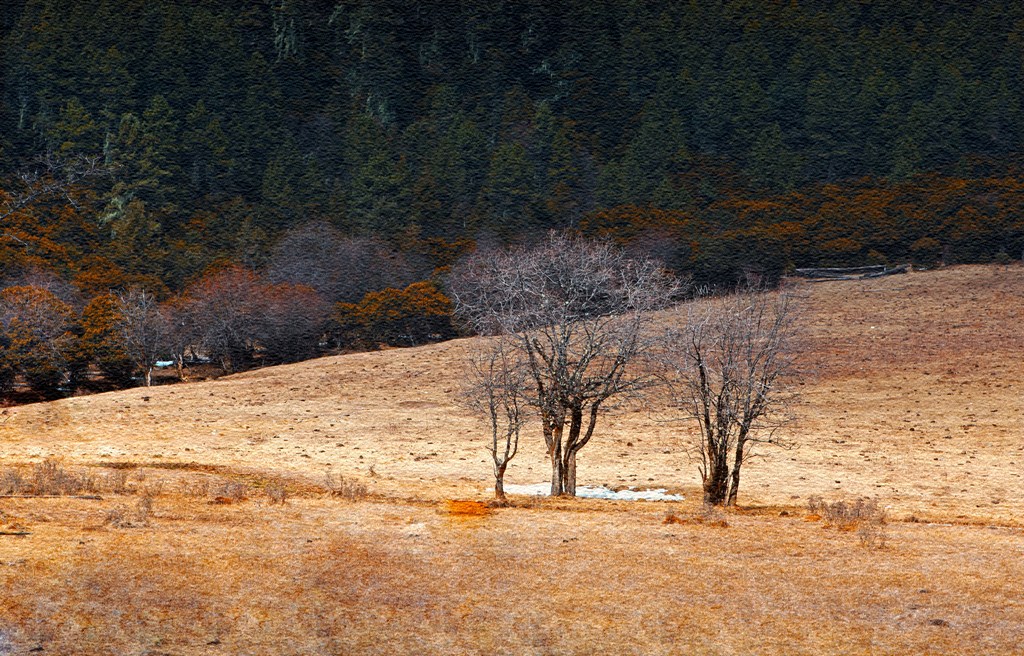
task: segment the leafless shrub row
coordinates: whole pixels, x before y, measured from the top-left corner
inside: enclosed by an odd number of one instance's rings
[[[92,495],[102,493],[121,495],[139,495],[153,497],[162,495],[164,487],[163,479],[150,477],[144,468],[135,470],[123,468],[110,469],[102,473],[65,468],[58,459],[48,459],[34,465],[28,473],[14,466],[0,470],[0,495],[55,496]]]
[[[17,495],[52,496],[90,494],[98,492],[100,488],[99,481],[95,475],[71,471],[62,467],[57,460],[48,459],[35,465],[27,477],[18,470],[10,467],[0,472],[0,494]]]

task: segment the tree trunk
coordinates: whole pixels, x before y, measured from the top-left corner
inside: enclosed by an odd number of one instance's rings
[[[740,470],[737,466],[732,473],[732,482],[725,505],[730,506],[735,506],[737,498],[740,475]]]
[[[708,458],[709,470],[707,476],[703,482],[704,502],[711,505],[722,505],[726,502],[729,482],[729,471],[727,463],[726,454],[718,453],[716,449],[709,449],[710,453]]]
[[[726,505],[735,507],[737,498],[740,479],[741,466],[744,458],[744,440],[740,439],[737,444],[732,473],[731,478],[731,482]]]
[[[144,383],[146,387],[151,387],[152,383],[152,376],[153,366],[146,366],[144,373]]]
[[[576,458],[577,452],[571,449],[567,456],[563,471],[564,481],[564,493],[570,496],[576,496]]]
[[[564,491],[564,481],[562,451],[562,430],[559,428],[553,431],[552,442],[549,452],[551,458],[552,468],[551,487],[550,496],[554,497],[562,495]]]
[[[504,488],[504,477],[506,466],[502,466],[497,468],[496,467],[495,478],[495,498],[500,501],[504,501],[506,498]]]
[[[569,434],[564,448],[562,470],[562,485],[563,493],[569,496],[575,496],[576,484],[576,455],[579,448],[579,441],[582,428],[582,408],[573,408],[571,412]]]
[[[724,505],[727,497],[727,491],[728,477],[717,473],[714,477],[709,477],[704,484],[704,503],[714,505]]]

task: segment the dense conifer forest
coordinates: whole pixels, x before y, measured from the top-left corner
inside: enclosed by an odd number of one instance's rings
[[[200,342],[229,369],[262,358],[297,359],[331,347],[415,342],[454,335],[438,273],[471,249],[531,240],[550,230],[572,229],[654,255],[698,282],[727,287],[740,279],[773,280],[795,266],[1009,261],[1024,252],[1024,6],[1004,0],[963,3],[903,1],[669,2],[610,0],[512,2],[93,0],[25,0],[0,4],[0,201],[0,265],[6,354],[35,342],[61,343],[26,324],[19,308],[45,306],[69,345],[59,359],[62,376],[43,376],[42,389],[72,384],[77,366],[102,359],[124,379],[133,358],[115,343],[131,289],[146,289],[192,332],[173,343]],[[12,356],[0,380],[30,379],[39,359]],[[226,298],[237,299],[230,316],[241,326],[209,328]],[[302,334],[288,333],[295,314],[304,315]]]

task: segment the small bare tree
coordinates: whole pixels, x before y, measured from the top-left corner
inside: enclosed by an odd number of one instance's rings
[[[143,373],[145,386],[149,387],[152,383],[152,373],[159,357],[170,350],[171,322],[163,308],[159,306],[153,294],[143,289],[133,287],[126,292],[118,295],[118,309],[121,316],[118,323],[125,350],[133,362]]]
[[[752,457],[754,444],[763,443],[786,445],[776,432],[785,416],[783,410],[790,395],[782,388],[782,378],[792,367],[790,348],[794,325],[793,307],[787,294],[756,290],[739,292],[724,298],[700,298],[690,303],[686,327],[670,332],[667,344],[668,381],[675,407],[699,425],[699,438],[693,446],[702,480],[705,503],[716,505],[736,505],[742,465]]]
[[[509,463],[517,455],[521,428],[526,422],[528,409],[527,396],[529,381],[529,372],[514,345],[501,337],[496,337],[486,345],[473,352],[470,358],[467,377],[463,387],[463,397],[468,407],[488,416],[491,428],[491,437],[487,450],[491,453],[495,480],[495,498],[499,501],[505,501],[504,478]]]
[[[501,335],[530,375],[526,401],[538,415],[552,466],[551,495],[576,495],[576,455],[593,437],[600,411],[614,399],[625,399],[648,388],[655,381],[648,370],[637,365],[654,349],[651,312],[670,303],[679,287],[656,261],[631,258],[611,245],[553,233],[537,247],[474,255],[455,269],[449,279],[449,291],[455,303],[457,314],[479,334]]]

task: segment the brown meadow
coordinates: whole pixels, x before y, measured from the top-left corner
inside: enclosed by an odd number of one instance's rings
[[[93,486],[77,496],[0,498],[0,654],[352,654],[435,653],[582,654],[1019,653],[1024,632],[1024,487],[1024,329],[1024,268],[971,266],[871,280],[792,284],[804,312],[797,420],[785,429],[797,448],[763,452],[745,468],[738,508],[713,517],[701,507],[698,474],[681,449],[689,427],[640,410],[604,416],[593,441],[580,453],[580,484],[667,488],[686,497],[681,503],[513,498],[511,507],[487,508],[491,480],[484,424],[460,408],[455,395],[468,339],[420,348],[355,354],[260,370],[207,382],[125,391],[7,409],[0,416],[0,481],[29,478],[44,459]],[[886,513],[882,539],[832,525],[807,509],[812,496],[825,501],[871,499]],[[528,431],[506,478],[511,483],[542,483],[549,474],[540,437]]]

